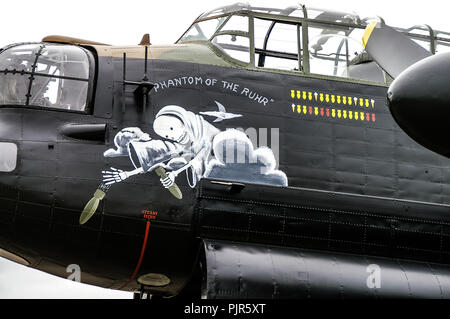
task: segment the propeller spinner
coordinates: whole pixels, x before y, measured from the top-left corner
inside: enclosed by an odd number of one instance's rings
[[[363,39],[363,44],[366,50],[379,65],[390,75],[395,79],[388,89],[388,104],[391,112],[398,125],[411,137],[420,144],[446,157],[450,157],[450,126],[447,122],[450,118],[450,52],[437,55],[433,55],[406,36],[392,28],[381,23],[373,22],[366,29]]]

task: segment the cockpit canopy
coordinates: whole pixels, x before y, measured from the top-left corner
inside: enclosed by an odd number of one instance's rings
[[[306,8],[305,6],[294,6],[283,9],[252,7],[247,4],[239,3],[215,9],[200,15],[178,41],[178,43],[197,42],[210,42],[226,56],[238,63],[243,63],[249,67],[274,69],[349,78],[374,82],[387,83],[390,79],[363,49],[361,40],[368,22],[375,20],[385,23],[380,17],[362,19],[354,14]],[[450,50],[450,33],[436,31],[427,26],[415,26],[409,29],[397,29],[411,37],[415,41],[433,53]]]
[[[236,3],[231,5],[220,7],[210,11],[206,12],[199,16],[198,20],[219,15],[234,13],[243,11],[276,15],[286,15],[294,17],[304,18],[317,19],[335,22],[352,22],[356,24],[360,22],[360,17],[354,14],[332,11],[326,11],[321,9],[307,8],[304,6],[292,6],[285,8],[253,7],[247,3]]]
[[[25,44],[13,45],[2,49],[0,53],[0,105],[19,105],[36,107],[53,108],[75,111],[85,111],[87,106],[89,83],[91,68],[94,60],[90,52],[78,46],[54,44],[50,43],[36,43],[34,44]]]

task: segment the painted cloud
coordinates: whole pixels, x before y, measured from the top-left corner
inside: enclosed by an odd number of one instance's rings
[[[285,173],[276,169],[276,160],[271,149],[267,147],[261,147],[254,149],[253,144],[243,132],[234,129],[230,129],[216,135],[213,142],[213,146],[214,158],[209,161],[204,174],[205,177],[237,181],[283,186],[288,186],[288,180]]]

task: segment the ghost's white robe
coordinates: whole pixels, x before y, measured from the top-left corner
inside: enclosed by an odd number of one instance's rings
[[[212,144],[214,137],[221,131],[206,121],[203,117],[176,105],[169,105],[164,107],[157,113],[156,118],[160,116],[167,115],[174,116],[180,119],[183,123],[186,130],[187,138],[182,141],[184,149],[181,156],[190,162],[193,172],[193,181],[189,184],[193,187],[200,178],[202,178],[208,161],[211,155]]]

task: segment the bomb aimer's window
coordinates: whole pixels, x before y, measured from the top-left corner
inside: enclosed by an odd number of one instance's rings
[[[93,59],[90,52],[78,46],[50,44],[28,44],[14,46],[3,50],[0,54],[0,105],[20,105],[61,109],[75,111],[85,111],[87,106],[90,72]]]
[[[13,143],[1,142],[0,143],[0,172],[11,172],[15,170],[17,162],[17,145]]]

